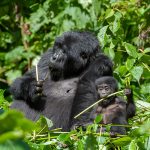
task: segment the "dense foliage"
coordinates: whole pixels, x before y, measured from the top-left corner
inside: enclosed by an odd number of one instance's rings
[[[52,0],[1,0],[0,3],[0,89],[0,106],[5,112],[0,111],[1,115],[0,116],[0,149],[8,148],[13,149],[15,144],[15,149],[76,149],[80,150],[85,149],[106,149],[106,147],[113,146],[117,148],[128,149],[132,150],[137,149],[145,150],[150,149],[150,94],[149,96],[150,88],[150,54],[150,0],[74,0]],[[112,58],[114,62],[114,75],[117,79],[119,83],[119,87],[123,88],[127,86],[132,86],[134,93],[134,97],[137,107],[137,114],[129,123],[129,130],[128,135],[113,139],[110,138],[108,134],[104,135],[95,132],[100,118],[97,117],[94,124],[88,127],[86,131],[73,131],[69,133],[61,133],[59,129],[51,131],[47,130],[51,123],[47,118],[41,118],[35,125],[31,122],[27,120],[19,113],[8,109],[11,99],[7,91],[8,87],[16,77],[18,77],[31,68],[39,59],[41,54],[49,47],[53,44],[55,37],[68,30],[91,30],[98,38],[105,54],[106,54]]]

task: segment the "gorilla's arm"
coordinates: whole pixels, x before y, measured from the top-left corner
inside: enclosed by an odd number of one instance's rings
[[[13,83],[10,88],[10,91],[14,98],[14,99],[19,100],[23,100],[30,104],[31,104],[36,100],[40,99],[40,96],[38,92],[42,92],[40,88],[41,86],[42,88],[42,82],[40,82],[40,83],[36,81],[36,77],[35,68],[33,68],[33,69],[24,74],[22,77],[16,79]],[[41,58],[38,64],[38,68],[39,80],[43,80],[46,76],[47,73],[49,73],[49,59],[51,55],[51,51],[49,49]]]
[[[86,121],[86,122],[89,121],[90,111],[86,112],[80,116],[79,117],[78,119],[74,119],[74,116],[78,114],[89,106],[93,104],[93,103],[97,101],[97,93],[95,85],[95,80],[100,77],[103,76],[111,76],[112,74],[112,65],[113,67],[111,60],[106,56],[102,54],[100,54],[100,55],[88,69],[85,73],[80,79],[78,85],[77,90],[73,104],[72,109],[71,119],[72,121],[71,126],[82,125],[79,123],[83,123],[82,124]]]
[[[132,90],[128,88],[129,89],[125,89],[124,92],[127,98],[127,119],[129,118],[133,118],[131,117],[135,116],[136,111],[136,107],[133,99],[133,91]]]

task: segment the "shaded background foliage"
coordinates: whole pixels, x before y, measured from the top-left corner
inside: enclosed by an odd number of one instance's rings
[[[134,91],[134,97],[138,106],[142,106],[142,108],[148,110],[148,109],[144,107],[149,107],[150,97],[149,93],[150,91],[150,47],[150,0],[96,0],[56,0],[58,1],[50,0],[1,0],[0,3],[0,88],[5,90],[5,99],[11,100],[7,93],[7,89],[14,79],[22,75],[33,66],[37,63],[42,53],[52,46],[55,38],[63,32],[71,30],[88,30],[93,32],[98,38],[104,53],[110,57],[114,62],[114,75],[117,79],[119,83],[119,87],[122,88],[131,85]],[[0,103],[1,107],[5,108],[9,105],[6,101],[4,102],[2,97]],[[146,114],[146,119],[140,120],[140,123],[148,119],[148,114]],[[82,147],[82,142],[78,143],[77,145]],[[132,141],[130,146],[134,145],[135,141]],[[3,95],[3,91],[0,94]]]

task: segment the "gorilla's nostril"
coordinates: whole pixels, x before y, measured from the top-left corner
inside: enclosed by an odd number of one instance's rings
[[[56,60],[56,57],[54,56],[53,55],[52,60]]]

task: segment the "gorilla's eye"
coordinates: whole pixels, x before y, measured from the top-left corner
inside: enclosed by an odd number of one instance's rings
[[[81,52],[80,55],[83,59],[87,59],[87,54],[85,52]]]
[[[57,46],[60,48],[62,48],[62,43],[57,43]]]

